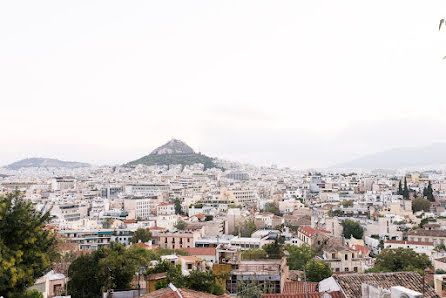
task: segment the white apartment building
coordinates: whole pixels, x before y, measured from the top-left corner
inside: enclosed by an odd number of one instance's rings
[[[129,198],[125,198],[124,201],[124,208],[128,213],[127,219],[136,219],[140,218],[144,219],[148,218],[151,214],[152,201],[150,198],[140,197],[133,197]]]
[[[75,179],[72,177],[56,177],[51,180],[51,187],[53,191],[59,191],[66,190],[74,188],[75,184]]]
[[[429,242],[409,241],[388,240],[384,242],[384,248],[396,249],[401,248],[409,248],[416,252],[420,254],[423,253],[430,257],[431,259],[433,250],[435,247],[433,242]]]
[[[258,197],[257,192],[253,189],[233,189],[229,191],[235,196],[237,202],[242,203],[252,203],[257,202]]]
[[[157,214],[158,216],[163,215],[171,215],[175,214],[175,208],[173,203],[162,203],[157,206]]]
[[[168,193],[170,191],[170,187],[169,185],[159,184],[130,184],[125,186],[125,193],[128,195],[149,196],[156,196],[164,193]]]
[[[88,213],[88,207],[86,204],[70,203],[65,203],[67,204],[56,205],[52,208],[51,213],[54,216],[58,217],[60,220],[68,222],[78,221],[81,219],[86,217]]]

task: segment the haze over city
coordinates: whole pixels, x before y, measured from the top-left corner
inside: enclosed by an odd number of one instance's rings
[[[9,1],[0,3],[0,97],[2,101],[0,112],[1,141],[0,166],[27,157],[45,157],[101,164],[120,164],[147,154],[156,147],[174,137],[185,141],[196,150],[212,156],[261,165],[276,164],[301,168],[329,166],[371,153],[402,147],[421,147],[446,141],[445,118],[446,103],[443,99],[446,33],[438,30],[438,22],[446,8],[445,1],[255,1],[173,1],[124,3],[117,1],[44,1],[47,5],[34,1]]]

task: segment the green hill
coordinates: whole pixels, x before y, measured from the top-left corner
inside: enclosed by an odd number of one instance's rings
[[[156,165],[168,165],[177,164],[184,165],[203,164],[204,169],[215,168],[219,167],[214,163],[213,158],[207,156],[200,153],[195,153],[192,148],[183,142],[182,141],[173,139],[164,145],[157,148],[149,154],[136,160],[130,162],[125,165],[128,166],[135,166],[141,164],[149,166]]]

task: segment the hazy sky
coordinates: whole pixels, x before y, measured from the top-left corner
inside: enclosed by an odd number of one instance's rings
[[[446,17],[446,1],[376,1],[317,1],[243,1],[186,1],[81,1],[0,1],[0,166],[22,158],[37,156],[98,163],[120,163],[139,158],[173,137],[183,140],[196,149],[209,155],[262,165],[274,163],[299,167],[320,167],[355,158],[364,154],[402,146],[419,146],[446,141],[446,102],[445,98],[446,50],[446,31],[438,32],[439,19]]]

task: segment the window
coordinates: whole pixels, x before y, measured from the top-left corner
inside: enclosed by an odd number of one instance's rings
[[[354,271],[357,272],[358,272],[358,267],[354,267]]]
[[[345,272],[349,272],[349,268],[347,267],[345,267]]]
[[[348,260],[348,254],[345,254],[344,258],[345,256],[345,260]]]
[[[335,271],[338,272],[340,271],[340,268],[336,268]]]
[[[336,258],[336,254],[334,253],[332,253],[332,259],[335,259]]]

